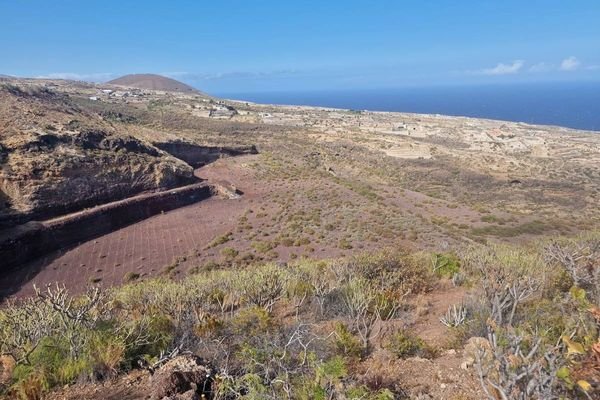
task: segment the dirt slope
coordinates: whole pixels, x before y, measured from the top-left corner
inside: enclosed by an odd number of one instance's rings
[[[155,74],[129,74],[131,75],[126,75],[108,82],[106,83],[117,85],[142,89],[190,93],[200,93],[199,91],[190,86],[176,80]]]

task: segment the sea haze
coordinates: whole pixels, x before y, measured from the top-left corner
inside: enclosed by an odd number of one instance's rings
[[[228,98],[269,104],[308,105],[360,110],[407,112],[476,117],[538,124],[555,125],[579,129],[600,131],[600,82],[592,83],[551,83],[462,86],[428,87],[395,89],[282,92],[225,93],[219,95]]]

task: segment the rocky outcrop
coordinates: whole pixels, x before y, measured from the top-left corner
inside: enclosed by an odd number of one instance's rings
[[[468,339],[463,352],[463,361],[461,364],[461,369],[469,369],[478,362],[481,362],[485,364],[491,364],[493,361],[493,351],[490,342],[486,339],[482,337],[472,337]]]
[[[254,145],[240,146],[204,146],[182,141],[174,141],[170,142],[155,142],[154,146],[177,158],[182,160],[196,168],[215,161],[221,157],[242,155],[247,154],[257,154],[257,150]]]
[[[190,355],[186,355],[176,357],[165,364],[151,377],[150,400],[196,400],[212,398],[213,371],[203,363],[203,360],[196,356]]]
[[[34,219],[40,220],[104,203],[121,199],[143,192],[172,188],[193,182],[193,168],[184,162],[168,155],[151,145],[130,136],[109,133],[93,129],[71,134],[39,133],[20,134],[19,140],[4,140],[0,153],[0,229],[8,227]]]

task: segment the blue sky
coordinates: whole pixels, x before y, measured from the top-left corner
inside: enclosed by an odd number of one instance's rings
[[[330,89],[355,89],[412,86],[551,81],[600,81],[600,0],[537,0],[457,1],[440,0],[352,1],[162,1],[0,0],[0,73],[21,76],[60,77],[100,81],[128,73],[147,72],[169,75],[212,93]]]

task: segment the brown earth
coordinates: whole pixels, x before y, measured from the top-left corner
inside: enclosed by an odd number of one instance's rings
[[[193,93],[201,94],[198,90],[188,85],[173,79],[154,74],[129,74],[131,75],[126,75],[107,82],[109,84],[140,89],[154,90],[174,92]]]
[[[244,193],[239,199],[210,201],[160,215],[24,265],[17,273],[1,277],[4,289],[24,281],[46,283],[57,279],[78,287],[90,281],[118,284],[127,272],[153,277],[167,270],[176,275],[209,262],[225,265],[244,265],[261,260],[286,261],[299,257],[322,258],[335,257],[387,246],[446,250],[471,241],[525,241],[531,238],[594,228],[600,219],[597,203],[600,192],[599,135],[559,128],[474,119],[393,113],[377,113],[305,107],[271,106],[229,101],[218,101],[239,111],[228,119],[213,119],[208,114],[217,101],[179,93],[152,92],[101,92],[106,86],[60,81],[16,80],[0,88],[0,119],[6,127],[0,134],[0,215],[8,225],[32,219],[38,220],[144,192],[161,190],[193,177],[192,167],[212,162],[196,171],[196,175],[215,183],[224,182]],[[261,154],[221,159],[225,148],[250,154],[257,151]],[[75,280],[67,278],[83,264],[88,267]],[[229,232],[228,240],[208,248],[214,239]],[[126,241],[128,250],[109,251]]]
[[[204,200],[221,191],[218,187],[203,182],[161,192],[144,194],[105,204],[89,209],[41,222],[31,222],[0,232],[0,258],[4,261],[0,271],[2,275],[9,274],[14,267],[18,268],[28,261],[44,256],[53,251],[67,248],[92,239],[154,215]]]
[[[263,261],[288,261],[301,257],[318,259],[343,256],[384,247],[408,247],[450,251],[470,242],[523,242],[533,238],[597,228],[600,221],[600,135],[560,128],[464,118],[264,105],[200,98],[194,94],[120,90],[106,95],[102,90],[116,87],[65,82],[20,80],[0,90],[0,119],[7,127],[0,135],[0,176],[12,185],[0,187],[0,214],[33,217],[32,210],[51,209],[72,202],[81,208],[89,197],[104,203],[103,196],[121,186],[123,198],[142,191],[162,189],[178,177],[207,179],[242,195],[208,200],[160,214],[27,263],[0,278],[0,290],[19,296],[32,294],[32,286],[60,282],[76,293],[93,283],[107,286],[162,275],[178,278],[197,268],[244,266]],[[432,360],[391,358],[388,352],[377,350],[362,366],[361,376],[394,377],[413,398],[482,399],[474,375],[459,368],[462,358],[460,351],[446,351]],[[464,289],[444,285],[418,299],[416,316],[407,326],[431,345],[445,347],[450,333],[438,320],[449,304],[460,303],[465,296]],[[82,385],[52,394],[50,398],[135,399],[147,396],[148,374],[136,372],[107,383]],[[255,145],[258,153],[223,159],[207,148],[251,148]],[[210,116],[222,104],[237,110],[218,120]],[[196,154],[207,154],[207,160],[193,161]],[[103,132],[99,140],[93,139],[98,131]]]
[[[23,89],[15,86],[0,87],[0,118],[5,126],[0,133],[0,193],[3,200],[0,206],[0,229],[35,219],[43,219],[103,203],[120,199],[142,192],[176,187],[193,181],[193,169],[183,161],[170,156],[148,143],[121,132],[102,119],[77,107],[65,96],[37,88]],[[37,115],[42,116],[53,123],[33,125],[29,121]]]

